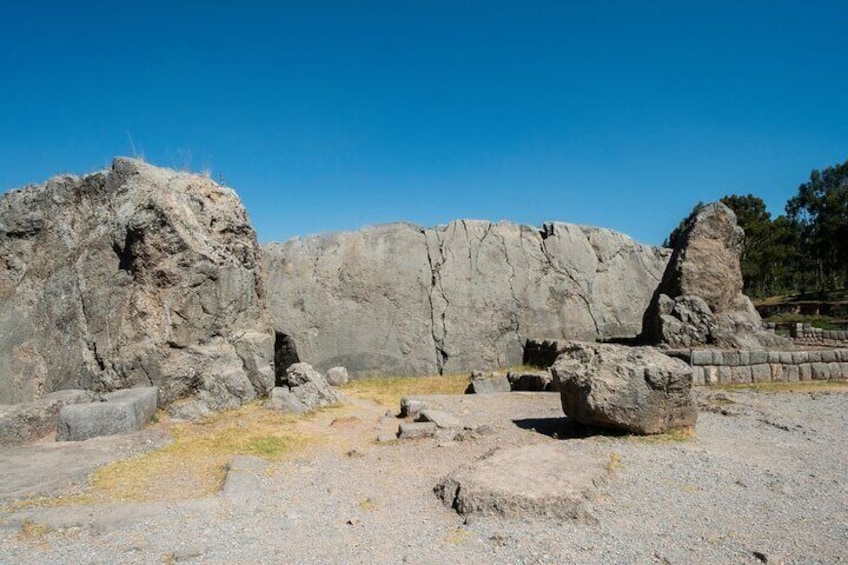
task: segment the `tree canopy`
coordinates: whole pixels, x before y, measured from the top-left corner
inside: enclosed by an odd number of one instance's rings
[[[797,194],[786,203],[785,214],[773,219],[762,199],[754,195],[727,195],[720,200],[736,213],[738,222],[746,234],[741,260],[746,294],[758,298],[769,296],[817,291],[830,291],[844,288],[848,275],[848,161],[841,164],[811,173],[809,181],[799,185]],[[699,201],[690,215],[679,224],[666,240],[665,245],[673,246],[683,226],[704,205]]]

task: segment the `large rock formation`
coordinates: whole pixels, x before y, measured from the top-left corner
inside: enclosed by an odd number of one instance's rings
[[[654,344],[665,344],[675,347],[692,347],[708,344],[731,348],[756,349],[766,346],[779,345],[783,340],[772,333],[763,331],[761,319],[749,298],[742,293],[743,285],[740,261],[745,232],[738,226],[734,212],[720,201],[705,206],[691,217],[677,239],[671,258],[643,319],[642,341]]]
[[[156,168],[136,160],[116,159],[109,170],[82,177],[60,175],[44,184],[13,191],[0,198],[0,404],[32,400],[56,390],[72,388],[107,391],[141,385],[158,387],[160,405],[191,396],[210,408],[232,407],[264,394],[273,386],[273,334],[266,310],[258,244],[245,211],[234,192],[200,176]]]
[[[674,430],[686,430],[694,428],[697,417],[697,407],[691,396],[692,370],[685,362],[666,356],[653,347],[626,347],[622,345],[572,342],[566,345],[563,352],[551,368],[555,388],[560,391],[562,404],[565,414],[583,424],[620,430],[641,434],[656,434]]]
[[[393,224],[371,227],[355,232],[317,235],[263,247],[270,303],[279,349],[286,362],[307,361],[323,372],[335,365],[344,365],[355,375],[453,373],[521,364],[524,341],[530,337],[589,339],[634,336],[640,331],[641,317],[667,263],[668,252],[639,244],[613,231],[559,223],[546,224],[542,230],[514,223],[460,220],[428,230],[411,224]]]

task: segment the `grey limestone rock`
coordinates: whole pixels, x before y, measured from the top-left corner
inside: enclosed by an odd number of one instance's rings
[[[788,340],[762,329],[762,320],[748,297],[742,294],[743,283],[740,262],[744,233],[737,223],[735,213],[721,202],[715,202],[700,209],[688,222],[678,237],[673,251],[660,283],[643,317],[641,341],[652,344],[664,344],[676,348],[710,344],[733,349],[757,349],[788,344]]]
[[[409,375],[464,372],[476,368],[489,370],[522,364],[523,347],[529,337],[548,336],[554,339],[635,336],[640,331],[642,315],[661,277],[669,252],[640,244],[623,235],[607,230],[560,223],[546,224],[542,229],[505,222],[462,220],[426,229],[408,223],[368,227],[356,232],[317,235],[263,246],[271,310],[277,334],[294,340],[299,357],[323,371],[341,363],[354,375],[387,374]]]
[[[151,420],[156,410],[158,393],[156,387],[139,387],[114,392],[103,395],[100,402],[96,402],[67,405],[60,410],[57,431],[57,441],[80,441],[98,436],[111,435],[139,430]]]
[[[399,424],[398,439],[420,439],[434,436],[438,429],[437,424],[428,421],[426,422],[410,422]]]
[[[349,373],[345,367],[332,367],[327,372],[326,379],[329,384],[333,386],[341,386],[347,384],[349,381]]]
[[[308,363],[297,363],[292,365],[286,370],[285,375],[273,390],[266,403],[267,407],[287,412],[302,413],[320,407],[329,406],[339,402],[340,398],[323,376]]]
[[[475,463],[458,469],[439,483],[434,490],[443,503],[465,516],[477,514],[510,518],[542,517],[547,518],[584,520],[591,519],[587,505],[608,481],[610,474],[606,461],[601,457],[571,451],[556,443],[547,443],[499,450]]]
[[[520,391],[531,391],[535,392],[551,390],[552,384],[552,378],[551,373],[547,370],[540,370],[538,371],[511,371],[507,376],[511,386],[511,390]]]
[[[463,425],[462,421],[453,414],[441,410],[425,409],[420,414],[416,420],[420,422],[431,422],[441,429],[461,429]]]
[[[198,175],[157,168],[137,160],[117,158],[109,169],[83,177],[66,175],[4,194],[0,201],[0,351],[0,402],[12,404],[36,399],[55,390],[73,388],[104,392],[137,386],[157,386],[162,405],[191,395],[213,408],[234,407],[266,394],[273,385],[273,332],[266,308],[259,247],[246,213],[234,191]]]
[[[582,424],[617,429],[639,434],[656,434],[678,429],[694,429],[697,417],[697,407],[691,395],[692,370],[685,362],[667,356],[652,347],[627,347],[609,344],[570,342],[551,369],[556,389],[560,391],[564,413]]]
[[[7,446],[23,444],[36,440],[56,430],[59,412],[63,406],[93,401],[97,399],[97,395],[89,391],[75,390],[65,390],[50,393],[39,399],[29,402],[18,404],[0,406],[0,446]]]
[[[413,419],[417,419],[423,410],[427,410],[427,403],[422,400],[408,397],[403,397],[400,402],[400,417],[408,417]]]
[[[481,376],[471,379],[465,393],[472,394],[480,394],[503,393],[512,391],[511,385],[507,377],[503,375],[494,375],[490,376]]]

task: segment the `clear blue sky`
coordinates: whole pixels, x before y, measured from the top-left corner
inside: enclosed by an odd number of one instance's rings
[[[647,1],[603,2],[466,1],[138,2],[5,2],[0,14],[0,190],[17,187],[63,172],[86,173],[105,166],[114,155],[140,154],[153,164],[210,171],[240,192],[263,242],[401,219],[431,226],[457,218],[506,219],[537,225],[551,219],[611,227],[647,243],[659,243],[696,201],[749,192],[762,196],[776,214],[810,172],[848,159],[848,1]]]

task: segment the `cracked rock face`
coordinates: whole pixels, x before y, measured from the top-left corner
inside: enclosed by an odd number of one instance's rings
[[[204,177],[157,168],[136,160],[116,159],[109,170],[82,177],[62,176],[3,195],[0,206],[0,403],[15,403],[36,399],[55,390],[74,388],[103,391],[153,384],[159,388],[160,405],[188,396],[213,409],[236,406],[264,394],[273,386],[273,334],[266,310],[258,244],[245,211],[236,194]]]
[[[673,347],[693,347],[708,344],[731,348],[754,349],[785,344],[786,340],[763,330],[761,318],[749,298],[742,293],[743,283],[740,262],[744,232],[738,225],[734,212],[720,201],[705,206],[690,221],[681,233],[661,282],[644,316],[642,338],[647,343],[669,345]]]
[[[465,372],[474,369],[487,370],[521,364],[524,343],[528,338],[581,339],[635,336],[641,327],[641,317],[669,259],[667,251],[638,244],[626,236],[607,230],[560,223],[548,223],[541,229],[513,223],[463,220],[428,229],[405,223],[370,227],[354,232],[316,235],[263,246],[271,313],[276,331],[293,339],[300,357],[322,371],[341,364],[356,376],[375,374],[405,375]]]

